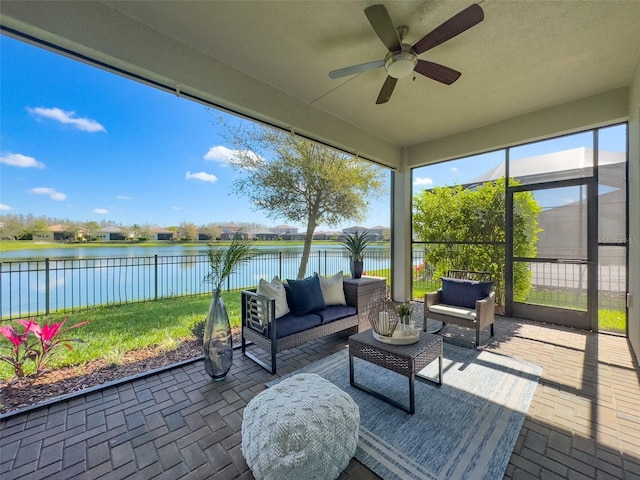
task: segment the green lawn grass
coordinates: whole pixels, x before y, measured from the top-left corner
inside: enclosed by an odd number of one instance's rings
[[[52,355],[49,368],[80,364],[101,358],[117,358],[127,351],[153,346],[162,346],[168,350],[175,348],[181,340],[194,338],[190,328],[205,318],[211,299],[210,295],[183,297],[149,302],[107,307],[69,314],[68,326],[89,319],[90,323],[69,332],[69,337],[82,339],[87,343],[74,343],[72,352],[61,346]],[[239,291],[224,292],[222,296],[227,308],[232,328],[241,325],[241,304]],[[0,362],[0,380],[7,380],[13,376],[13,371],[7,363]],[[59,322],[67,315],[52,315],[46,318],[37,318],[38,323]],[[0,336],[0,345],[8,346],[9,342]],[[3,347],[3,353],[7,353]]]

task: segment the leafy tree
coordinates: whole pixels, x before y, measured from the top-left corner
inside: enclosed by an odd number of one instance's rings
[[[211,236],[211,240],[215,240],[219,238],[222,232],[222,229],[218,226],[214,224],[210,223],[208,224],[203,226],[203,230],[209,235]]]
[[[414,232],[421,241],[435,243],[425,246],[425,264],[434,266],[433,279],[437,278],[451,269],[491,272],[498,304],[504,306],[505,232],[505,180],[501,179],[494,182],[488,182],[474,190],[465,190],[461,186],[449,187],[438,187],[418,193],[414,198]],[[514,195],[513,235],[515,256],[535,257],[538,234],[538,214],[542,211],[531,192],[520,192]],[[514,294],[516,299],[526,298],[531,286],[531,274],[526,265],[518,262],[514,268]]]
[[[94,221],[89,221],[84,224],[84,228],[85,228],[87,232],[87,236],[88,236],[90,240],[95,240],[98,236],[100,232],[101,228],[100,224],[98,222]]]
[[[48,225],[44,218],[30,218],[26,229],[31,236],[32,240],[37,240],[47,236],[49,233]]]
[[[62,232],[61,231],[61,236],[62,240],[69,241],[75,241],[78,237],[82,228],[76,223],[74,222],[69,222],[64,224],[64,228]]]
[[[153,228],[150,224],[146,223],[147,224],[138,225],[136,230],[136,238],[140,240],[149,240],[151,239],[153,234],[152,230]]]
[[[22,236],[25,232],[25,228],[20,218],[16,216],[12,215],[7,215],[3,220],[0,229],[0,238],[6,240],[16,240]]]
[[[261,126],[256,125],[242,129],[232,129],[227,126],[228,140],[237,148],[229,162],[240,174],[232,183],[234,192],[248,197],[255,207],[265,212],[268,217],[274,219],[283,218],[291,222],[299,222],[306,225],[305,237],[302,256],[297,276],[302,279],[305,275],[314,231],[319,224],[334,226],[343,221],[360,221],[364,219],[369,202],[385,193],[382,169],[353,157],[300,137]]]
[[[198,229],[196,225],[192,223],[186,222],[182,222],[179,227],[179,236],[180,240],[187,241],[192,241],[198,239]]]

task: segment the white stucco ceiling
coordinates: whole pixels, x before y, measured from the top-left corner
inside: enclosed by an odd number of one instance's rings
[[[352,150],[389,151],[380,157],[398,156],[399,147],[409,147],[479,128],[531,112],[629,85],[640,51],[640,1],[525,1],[485,0],[480,3],[486,17],[483,22],[443,44],[420,55],[421,59],[437,62],[463,72],[461,78],[450,87],[418,75],[399,80],[390,102],[379,106],[374,103],[386,76],[384,68],[332,81],[327,72],[344,66],[382,59],[387,51],[365,18],[364,8],[376,1],[203,1],[1,2],[3,26],[170,85],[179,84],[183,90],[249,115],[298,130],[323,132],[317,138]],[[406,41],[412,43],[471,3],[460,0],[384,1],[394,23],[410,27]]]

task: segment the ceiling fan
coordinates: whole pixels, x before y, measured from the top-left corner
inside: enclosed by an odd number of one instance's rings
[[[483,10],[479,5],[473,4],[452,17],[430,32],[412,45],[401,43],[409,28],[402,25],[396,29],[385,6],[381,4],[366,7],[364,11],[375,32],[389,51],[383,60],[354,65],[329,72],[329,77],[333,79],[356,74],[382,67],[386,69],[388,75],[377,98],[376,104],[386,103],[390,98],[398,79],[407,76],[413,71],[447,85],[451,84],[459,78],[462,73],[445,66],[424,60],[418,59],[418,55],[445,42],[481,22],[484,18]]]

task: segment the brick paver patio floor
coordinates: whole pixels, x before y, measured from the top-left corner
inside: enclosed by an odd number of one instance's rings
[[[0,420],[0,475],[1,479],[176,479],[180,478],[253,479],[240,451],[242,412],[247,402],[263,389],[272,376],[236,351],[232,370],[224,382],[213,382],[205,375],[202,360]],[[555,327],[532,322],[497,318],[495,339],[487,350],[531,361],[543,366],[544,370],[505,475],[508,479],[640,479],[640,372],[625,338]],[[285,374],[346,347],[348,336],[337,334],[278,355],[278,374]],[[356,460],[352,461],[339,478],[364,480],[379,478]],[[472,341],[471,331],[447,326],[443,332],[446,342]]]

